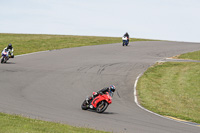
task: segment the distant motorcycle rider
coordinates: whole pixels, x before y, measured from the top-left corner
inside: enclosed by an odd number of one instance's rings
[[[124,37],[127,37],[127,40],[129,44],[129,35],[127,31],[124,35]]]
[[[14,53],[13,55],[14,48],[13,48],[11,43],[10,42],[6,48],[4,48],[4,50],[7,49],[9,52],[9,54],[11,58],[14,58]]]
[[[86,101],[87,103],[90,102],[96,97],[100,94],[103,95],[101,94],[106,94],[106,92],[113,94],[115,91],[116,87],[113,85],[108,86],[110,87],[106,87],[102,89],[97,92],[94,92],[92,96],[89,97]]]

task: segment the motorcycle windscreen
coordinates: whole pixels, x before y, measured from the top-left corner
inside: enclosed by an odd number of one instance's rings
[[[108,92],[108,93],[112,98],[113,96],[113,92]]]

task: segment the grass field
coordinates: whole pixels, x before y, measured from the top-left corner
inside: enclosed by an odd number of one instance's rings
[[[107,132],[99,131],[95,130],[86,128],[80,128],[57,123],[49,122],[38,120],[26,118],[19,116],[15,115],[11,115],[0,113],[0,133],[105,133]]]
[[[179,59],[189,59],[196,60],[200,60],[200,51],[194,51],[196,52],[191,52],[183,54],[177,57]]]
[[[1,32],[0,37],[0,49],[2,50],[10,43],[13,45],[14,49],[14,54],[17,55],[35,52],[40,51],[50,50],[57,49],[67,48],[85,46],[95,45],[106,44],[117,43],[121,43],[122,41],[121,37],[106,37],[86,36],[80,36],[60,35],[47,35],[41,34],[43,35],[35,34],[2,34]],[[129,40],[132,41],[151,41],[148,39],[139,39],[133,38]]]
[[[140,79],[139,78],[137,89],[139,101],[141,105],[150,110],[157,113],[162,115],[171,116],[182,119],[198,123],[200,123],[200,67],[200,63],[185,63],[171,62],[167,62],[163,64],[161,63],[156,65],[148,69]]]

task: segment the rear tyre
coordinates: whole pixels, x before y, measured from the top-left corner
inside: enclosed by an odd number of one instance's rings
[[[81,106],[82,110],[86,110],[90,108],[86,106],[88,105],[87,104],[85,99]]]
[[[105,101],[101,101],[98,105],[96,109],[97,113],[103,113],[107,108],[109,104]]]

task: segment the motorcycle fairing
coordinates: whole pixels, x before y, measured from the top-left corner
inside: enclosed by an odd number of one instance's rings
[[[107,99],[110,99],[108,98],[109,96],[105,94],[104,95],[100,95],[95,98],[92,102],[91,104],[92,104],[94,108],[96,108],[98,103],[101,101],[105,100],[106,101],[110,104],[112,101]],[[112,99],[111,96],[110,98]]]

